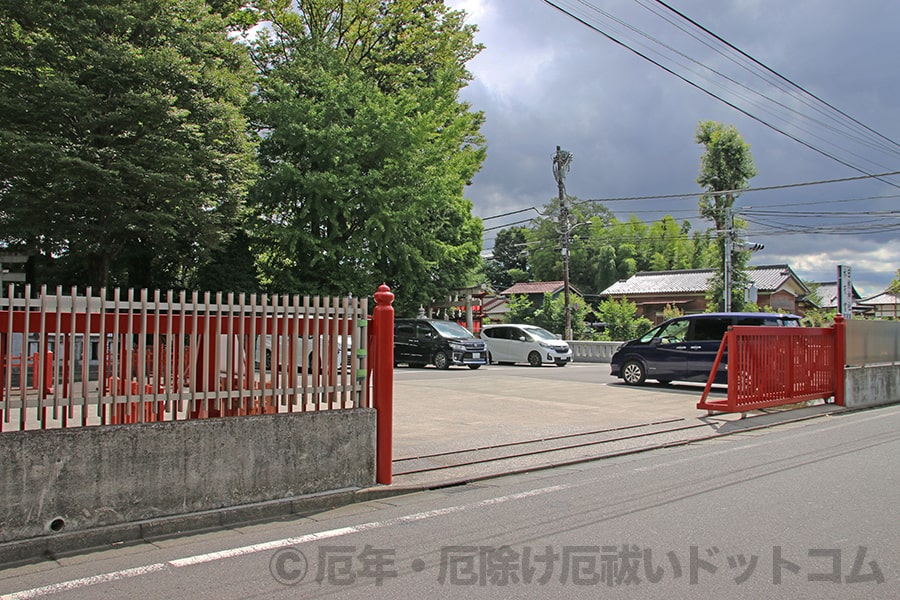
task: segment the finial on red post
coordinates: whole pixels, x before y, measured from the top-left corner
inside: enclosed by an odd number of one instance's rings
[[[378,289],[374,295],[376,305],[381,306],[391,305],[394,299],[394,294],[390,290],[389,286],[384,283],[378,287]]]

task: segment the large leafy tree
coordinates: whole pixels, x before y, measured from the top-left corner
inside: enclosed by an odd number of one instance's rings
[[[226,2],[216,3],[223,14],[212,12],[204,0],[1,0],[0,5],[0,241],[7,246],[26,249],[43,256],[55,269],[42,277],[60,283],[173,287],[189,286],[210,254],[225,242],[253,169],[253,154],[241,110],[253,84],[253,70],[245,50],[229,40],[223,15],[231,11]]]
[[[582,291],[593,290],[593,284],[599,267],[594,256],[596,248],[592,241],[596,239],[613,220],[612,213],[601,204],[586,202],[579,202],[576,197],[569,200],[568,215],[569,221],[568,226],[561,222],[559,200],[555,197],[543,209],[544,216],[535,220],[527,235],[529,252],[529,260],[535,280],[540,281],[562,280],[564,274],[563,255],[563,236],[568,232],[569,257],[569,277],[571,284]]]
[[[262,137],[260,148],[261,178],[249,197],[255,218],[255,242],[265,283],[274,291],[370,295],[378,283],[387,282],[395,292],[397,309],[404,312],[472,282],[480,261],[482,226],[462,192],[484,160],[484,141],[479,132],[484,117],[456,98],[470,77],[464,66],[479,50],[461,12],[448,10],[441,1],[307,0],[258,2],[261,18],[270,24],[253,46],[254,57],[263,76],[251,116]]]
[[[750,179],[757,174],[749,146],[734,126],[711,121],[699,122],[695,140],[705,148],[700,160],[700,171],[697,181],[705,190],[699,201],[701,215],[714,223],[715,229],[719,236],[719,273],[713,279],[707,295],[709,305],[723,307],[724,289],[725,237],[739,238],[736,231],[742,227],[741,222],[728,216],[741,190],[746,188]],[[733,247],[731,259],[732,284],[731,305],[734,310],[740,310],[744,303],[744,290],[750,282],[745,268],[750,254]]]
[[[528,263],[526,227],[511,227],[499,231],[494,241],[492,255],[490,259],[485,260],[484,270],[489,281],[496,291],[501,291],[520,281],[526,281],[530,274],[530,267]]]
[[[639,337],[651,329],[653,324],[650,320],[644,317],[637,317],[637,304],[624,298],[622,300],[606,299],[599,303],[596,312],[598,318],[606,324],[606,330],[602,337],[611,340],[630,340]]]
[[[506,316],[506,321],[510,323],[525,323],[539,326],[559,335],[564,335],[565,327],[565,310],[564,299],[562,295],[553,296],[549,293],[544,293],[540,306],[536,306],[526,295],[513,294],[509,299],[509,309]],[[571,306],[571,312],[570,319],[572,323],[575,339],[582,339],[585,334],[585,320],[591,309],[590,305],[582,298],[573,294],[570,298]]]
[[[691,232],[689,223],[678,223],[670,216],[663,217],[659,222],[647,223],[632,215],[628,221],[618,221],[603,205],[575,203],[572,210],[579,223],[590,221],[591,225],[572,229],[570,239],[570,280],[575,287],[588,294],[598,294],[619,279],[625,279],[640,271],[704,268],[712,267],[717,261],[708,233],[703,232]],[[544,209],[548,217],[536,220],[534,227],[528,231],[530,261],[536,280],[556,280],[562,277],[561,242],[560,226],[554,214],[558,202],[554,199]]]

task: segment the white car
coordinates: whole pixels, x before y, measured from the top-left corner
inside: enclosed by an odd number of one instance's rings
[[[522,324],[499,324],[482,326],[481,337],[485,342],[488,353],[488,361],[492,363],[526,363],[536,367],[546,363],[563,366],[572,360],[572,351],[568,344],[550,332],[538,326]]]
[[[327,346],[330,346],[336,357],[338,370],[352,366],[353,357],[352,346],[352,337],[340,335],[334,336],[320,335],[318,353],[319,367],[320,371],[324,368],[327,356]],[[276,337],[275,343],[279,345],[274,353],[272,346],[272,335],[266,335],[265,344],[265,370],[281,369],[280,365],[289,357],[289,336],[280,336]],[[308,372],[312,372],[316,349],[312,337],[306,339],[307,359],[303,360],[303,353],[304,343],[302,338],[296,338],[294,346],[295,357],[294,362],[297,366],[298,373],[305,364]],[[259,341],[261,336],[257,336],[257,346],[255,352],[255,360],[257,369],[261,368],[259,357],[260,346]],[[278,362],[273,366],[273,355],[278,355]]]

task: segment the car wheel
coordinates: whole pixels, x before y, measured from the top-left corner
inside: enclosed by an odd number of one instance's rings
[[[542,364],[542,359],[539,353],[533,350],[528,356],[528,362],[530,366],[535,367],[540,367]]]
[[[644,382],[646,375],[643,365],[637,361],[631,360],[624,364],[621,371],[624,382],[629,385],[639,385]]]
[[[477,364],[469,364],[471,365],[467,365],[469,369],[475,370],[479,369],[481,365]]]
[[[488,364],[493,364],[493,358],[490,352],[488,352],[486,356],[487,365]]]
[[[448,355],[443,351],[439,351],[435,353],[433,359],[433,363],[437,369],[444,370],[448,369],[450,365],[450,361]]]

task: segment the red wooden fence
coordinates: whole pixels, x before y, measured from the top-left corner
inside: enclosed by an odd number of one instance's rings
[[[742,412],[810,400],[834,398],[836,404],[843,404],[843,375],[844,363],[843,320],[839,316],[832,328],[734,326],[725,334],[707,384],[697,408],[720,412]],[[726,359],[727,352],[727,397],[719,400],[708,400],[713,380],[721,362]]]
[[[12,299],[12,285],[6,298],[0,298],[0,431],[79,426],[315,410],[367,407],[371,401],[367,379],[367,299],[286,296],[180,293],[121,290],[63,294],[61,288],[50,294],[45,287],[33,298],[30,286],[23,286],[24,296]]]

